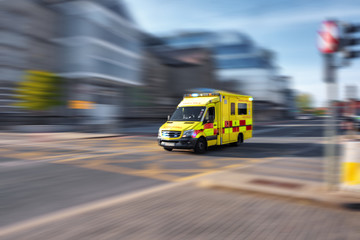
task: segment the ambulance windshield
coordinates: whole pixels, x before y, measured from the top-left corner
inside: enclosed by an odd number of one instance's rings
[[[170,119],[170,121],[200,121],[206,109],[205,107],[180,107],[176,109],[176,110],[173,114]]]

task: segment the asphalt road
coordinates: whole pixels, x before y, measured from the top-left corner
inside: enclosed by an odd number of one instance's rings
[[[263,174],[276,175],[290,172],[290,176],[297,176],[296,171],[299,171],[299,178],[315,181],[321,181],[323,129],[321,120],[310,120],[306,121],[292,121],[282,124],[254,127],[254,137],[238,147],[223,146],[211,148],[205,155],[196,155],[190,151],[180,150],[169,152],[165,151],[157,145],[156,138],[149,136],[134,136],[99,139],[82,139],[70,141],[46,141],[39,139],[12,144],[1,143],[0,150],[0,227],[66,208],[112,196],[123,194],[171,182],[180,182],[195,179],[200,176],[227,169],[249,166],[261,162],[267,170]],[[312,162],[313,167],[302,168],[297,164],[290,165],[285,161],[265,166],[272,159],[285,157],[306,159]],[[305,174],[312,171],[313,175]]]

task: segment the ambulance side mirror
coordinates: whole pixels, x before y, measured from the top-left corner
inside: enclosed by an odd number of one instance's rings
[[[170,120],[171,116],[169,114],[167,117],[168,122]]]

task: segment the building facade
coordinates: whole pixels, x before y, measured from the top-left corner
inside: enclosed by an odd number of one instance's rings
[[[217,32],[198,32],[177,34],[163,38],[165,45],[177,49],[184,49],[196,47],[206,48],[211,50],[215,63],[217,79],[219,80],[221,89],[233,91],[239,93],[253,96],[255,100],[254,109],[257,113],[258,120],[264,120],[278,118],[282,118],[285,107],[285,101],[283,92],[286,88],[282,86],[278,76],[274,53],[258,46],[246,35],[233,31],[221,31]]]
[[[141,89],[142,93],[138,95],[143,96],[143,102],[133,101],[140,97],[129,97],[126,99],[133,99],[129,105],[133,105],[132,109],[137,111],[134,115],[149,118],[163,118],[172,113],[187,91],[191,89],[208,87],[217,88],[217,83],[215,74],[214,63],[211,52],[207,49],[201,48],[175,49],[170,47],[161,47],[161,52],[157,49],[156,45],[162,41],[152,36],[144,36],[145,48],[145,56],[143,68],[143,81],[144,85]],[[137,106],[134,106],[137,102]]]
[[[55,73],[65,81],[65,95],[62,99],[69,104],[52,112],[53,115],[69,117],[76,117],[81,122],[105,123],[112,122],[126,114],[123,110],[123,93],[125,88],[129,86],[142,86],[141,67],[143,59],[141,33],[121,0],[14,0],[10,1],[0,1],[0,72],[0,113],[14,113],[23,118],[26,113],[12,104],[17,100],[13,97],[17,82],[22,81],[26,70],[35,70]],[[76,107],[72,102],[89,103],[84,107]]]
[[[121,0],[104,0],[100,1],[80,0],[60,2],[51,6],[59,15],[61,25],[58,36],[55,40],[59,45],[60,51],[59,56],[61,60],[59,75],[67,79],[68,83],[68,100],[73,101],[86,101],[94,104],[89,109],[77,110],[70,110],[68,114],[83,117],[88,122],[108,123],[125,115],[123,102],[125,86],[142,86],[141,77],[142,51],[140,30],[129,15]]]
[[[8,119],[15,122],[21,117],[32,114],[22,110],[13,104],[18,100],[15,97],[15,90],[19,82],[24,80],[25,70],[38,70],[50,72],[57,72],[57,64],[56,60],[57,46],[52,40],[56,35],[56,30],[54,27],[57,23],[57,14],[34,1],[24,0],[14,0],[10,1],[0,1],[0,73],[0,114],[3,116],[1,120]]]

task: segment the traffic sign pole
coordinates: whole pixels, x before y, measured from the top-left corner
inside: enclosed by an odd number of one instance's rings
[[[324,182],[326,183],[328,190],[336,190],[337,188],[339,175],[338,174],[339,167],[339,162],[336,153],[337,140],[336,121],[336,108],[334,104],[338,96],[337,91],[336,72],[336,68],[333,54],[323,54],[325,66],[325,71],[324,71],[326,86],[326,95],[328,108],[330,112],[330,117],[326,118],[325,125],[325,136],[326,140],[325,151]]]
[[[324,150],[325,159],[324,160],[324,182],[326,183],[328,190],[335,190],[338,184],[338,160],[336,156],[337,137],[336,130],[336,108],[334,105],[337,95],[336,69],[334,55],[338,51],[340,39],[338,25],[336,21],[331,20],[329,21],[324,21],[320,32],[319,33],[318,44],[319,50],[323,53],[324,63],[324,81],[326,84],[326,89],[327,105],[330,115],[325,122],[325,136],[326,142]]]
[[[338,185],[340,179],[339,176],[339,160],[336,154],[337,150],[337,125],[335,100],[338,100],[338,91],[336,77],[335,54],[340,50],[343,54],[343,59],[351,59],[360,57],[360,51],[356,51],[350,47],[352,46],[360,44],[360,39],[355,34],[360,32],[360,24],[352,24],[340,23],[341,27],[339,27],[339,21],[329,20],[328,21],[324,21],[318,35],[318,47],[323,55],[325,71],[324,72],[324,81],[326,85],[327,104],[330,112],[330,117],[326,119],[325,128],[325,136],[327,141],[325,146],[324,173],[324,182],[326,182],[329,190],[334,190]]]

